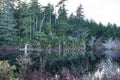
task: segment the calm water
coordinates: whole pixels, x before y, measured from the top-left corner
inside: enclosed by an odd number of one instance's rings
[[[61,63],[65,65],[65,66],[67,66],[71,65],[71,64],[68,63],[72,62],[73,63],[75,68],[79,70],[77,71],[80,71],[80,73],[83,73],[87,71],[87,72],[90,71],[94,71],[98,69],[100,67],[107,67],[115,65],[119,68],[120,68],[119,66],[120,64],[120,51],[118,50],[90,50],[92,51],[88,51],[84,53],[85,55],[84,57],[80,57],[73,52],[72,51],[72,55],[67,55],[63,56],[62,54],[62,56],[58,55],[59,56],[55,55],[53,57],[53,54],[50,54],[48,56],[45,52],[39,53],[41,52],[27,52],[30,53],[33,60],[37,62],[33,65],[36,67],[38,67],[38,63],[40,63],[38,59],[44,59],[42,60],[46,59],[48,62],[47,66],[49,66],[49,68],[47,68],[48,71],[53,69],[53,71],[56,71],[52,68],[53,66],[56,67],[55,65],[57,65],[57,67],[62,65],[58,64]],[[25,52],[13,51],[0,51],[0,60],[10,60],[11,65],[12,64],[16,64],[16,57],[20,57],[18,56],[21,55]],[[63,59],[64,56],[67,59]],[[58,54],[59,53],[54,53],[54,54]],[[47,55],[48,60],[46,58]],[[67,64],[68,64],[70,65],[66,65]],[[78,53],[77,51],[76,53]]]

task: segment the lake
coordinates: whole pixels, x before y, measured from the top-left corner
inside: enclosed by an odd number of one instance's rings
[[[56,74],[54,73],[59,72],[59,69],[63,68],[61,67],[65,67],[69,68],[74,67],[76,70],[77,71],[81,74],[86,74],[86,75],[90,73],[95,75],[99,73],[100,75],[104,70],[108,73],[106,74],[110,76],[116,73],[116,71],[119,71],[120,67],[120,51],[118,50],[103,50],[97,49],[99,50],[95,50],[85,51],[81,53],[82,52],[71,52],[62,54],[62,55],[55,52],[51,53],[45,52],[28,52],[32,60],[33,61],[34,61],[31,69],[38,69],[45,63],[44,67],[46,70],[47,71],[53,73],[51,74]],[[12,65],[17,64],[16,59],[17,58],[19,58],[19,56],[24,54],[24,52],[16,51],[0,51],[0,60],[9,60],[10,64]]]

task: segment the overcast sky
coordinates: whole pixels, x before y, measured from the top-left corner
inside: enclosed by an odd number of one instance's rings
[[[92,19],[96,21],[97,22],[102,22],[103,24],[107,24],[108,22],[115,23],[120,26],[120,0],[68,0],[66,3],[67,6],[66,7],[69,11],[69,13],[74,12],[75,12],[77,8],[79,5],[80,4],[82,4],[84,9],[84,11],[83,9],[86,18],[88,19]],[[42,5],[46,5],[47,3],[51,3],[55,5],[57,4],[57,2],[61,1],[59,0],[38,0]]]

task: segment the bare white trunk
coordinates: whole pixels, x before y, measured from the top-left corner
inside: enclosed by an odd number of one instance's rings
[[[44,16],[41,22],[39,30],[41,33],[41,30],[43,23],[45,19],[45,13]]]
[[[26,43],[24,49],[24,53],[27,57],[27,51],[28,43]]]
[[[30,41],[32,38],[32,23],[30,21]]]
[[[35,26],[35,17],[33,17],[33,36],[34,38]]]
[[[59,42],[59,54],[61,54],[61,42]]]
[[[36,17],[36,30],[37,32],[38,21],[38,17]]]

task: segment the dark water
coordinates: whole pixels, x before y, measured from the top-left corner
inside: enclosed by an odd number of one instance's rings
[[[38,69],[40,66],[42,62],[46,62],[45,69],[50,72],[53,73],[54,73],[58,71],[63,67],[66,67],[71,68],[71,66],[75,68],[75,69],[81,73],[91,72],[97,70],[98,66],[98,64],[101,64],[103,62],[107,62],[107,60],[112,60],[110,61],[114,64],[120,65],[120,51],[118,50],[91,50],[86,52],[80,53],[82,52],[76,52],[66,53],[63,55],[61,55],[57,53],[52,53],[50,54],[46,52],[28,52],[30,55],[32,59],[33,62],[34,60],[34,63],[32,67]],[[0,60],[9,60],[10,64],[13,65],[17,63],[16,60],[16,58],[19,58],[19,56],[24,54],[24,52],[14,51],[10,52],[12,51],[0,51]]]

